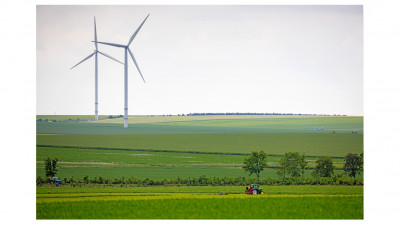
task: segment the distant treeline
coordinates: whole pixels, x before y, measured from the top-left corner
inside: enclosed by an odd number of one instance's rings
[[[346,177],[342,175],[336,175],[332,177],[288,177],[284,179],[282,178],[260,178],[258,183],[256,178],[238,177],[224,177],[220,178],[216,177],[207,177],[204,175],[199,177],[185,178],[172,178],[156,179],[132,177],[128,178],[120,177],[122,178],[104,178],[100,176],[92,178],[85,176],[82,178],[77,178],[71,177],[62,179],[61,184],[53,184],[56,185],[69,185],[73,187],[77,187],[86,186],[92,184],[97,184],[107,186],[114,186],[118,185],[122,187],[133,186],[234,186],[243,186],[255,183],[262,185],[272,185],[276,186],[283,185],[356,185],[363,186],[363,179]],[[45,178],[38,176],[35,183],[39,186],[52,183],[50,177]]]
[[[168,114],[158,115],[161,116],[204,116],[225,115],[290,115],[311,116],[346,116],[348,115],[332,114],[333,115],[325,114],[312,114],[290,113],[274,113],[276,112],[270,113],[255,113],[249,112],[245,113],[233,112],[229,112],[225,113],[198,113],[178,114],[176,115],[172,114]],[[35,121],[39,122],[74,122],[91,121],[95,119],[93,118],[78,118],[74,117],[76,118],[70,118],[56,119],[40,118]],[[124,115],[119,115],[115,116],[109,115],[111,116],[101,116],[103,117],[98,119],[100,120],[105,119],[109,119],[122,118],[123,116]],[[156,115],[149,115],[147,116],[153,117]]]
[[[249,112],[245,113],[233,112],[229,112],[225,113],[196,113],[182,114],[178,114],[178,116],[201,116],[220,115],[296,115],[315,116],[346,116],[348,115],[343,115],[335,114],[331,115],[327,114],[311,114],[293,113],[274,113],[276,112],[270,113],[255,113]],[[171,116],[170,114],[169,116]]]

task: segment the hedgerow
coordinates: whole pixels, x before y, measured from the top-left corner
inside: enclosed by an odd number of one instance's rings
[[[229,186],[233,185],[242,186],[257,183],[261,185],[277,185],[275,186],[284,185],[354,185],[363,186],[363,179],[355,178],[334,176],[332,177],[291,177],[283,179],[284,178],[260,178],[259,182],[257,182],[256,178],[238,177],[207,177],[203,175],[199,177],[179,178],[181,177],[174,178],[154,179],[133,177],[127,178],[123,177],[119,178],[104,178],[100,176],[92,178],[85,176],[81,178],[76,178],[72,177],[62,179],[61,185],[81,186],[87,184],[121,185],[140,186]],[[51,184],[51,179],[38,176],[35,183],[39,186],[43,184]]]

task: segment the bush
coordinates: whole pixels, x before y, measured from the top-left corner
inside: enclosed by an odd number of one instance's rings
[[[78,186],[94,184],[120,185],[121,187],[129,185],[138,186],[179,186],[183,185],[190,186],[228,186],[235,185],[242,186],[257,183],[261,185],[275,186],[282,185],[352,185],[363,186],[363,179],[336,176],[332,177],[291,177],[283,179],[282,177],[278,178],[261,178],[258,183],[256,178],[238,177],[225,177],[221,178],[215,177],[207,177],[203,175],[199,177],[186,178],[156,179],[131,177],[127,179],[123,177],[121,178],[112,178],[112,179],[100,177],[91,179],[87,176],[79,179],[72,178],[64,178],[62,184],[68,184],[72,186]],[[39,176],[36,179],[36,184],[39,186],[46,183],[52,183],[50,178],[45,179]]]
[[[41,186],[44,182],[45,184],[45,179],[39,176],[37,176],[36,181],[36,185],[40,185]]]

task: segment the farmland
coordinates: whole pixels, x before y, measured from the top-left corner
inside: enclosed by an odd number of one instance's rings
[[[50,123],[42,122],[37,122],[37,175],[44,176],[43,161],[45,157],[56,157],[60,160],[58,176],[65,177],[101,176],[110,178],[135,176],[139,177],[162,178],[190,177],[204,175],[212,177],[237,176],[246,176],[241,167],[244,158],[252,151],[265,151],[268,155],[268,167],[260,176],[265,177],[277,177],[275,168],[280,158],[285,152],[296,151],[306,154],[310,166],[313,166],[318,157],[332,156],[337,169],[335,173],[343,173],[343,158],[348,152],[359,153],[363,152],[363,117],[321,117],[299,116],[231,116],[131,116],[129,120],[139,120],[138,124],[131,124],[128,129],[123,129],[120,123],[104,123],[109,120],[86,122],[54,122]],[[41,116],[41,119],[65,119],[69,116]],[[177,121],[183,117],[186,121]],[[305,171],[308,176],[312,171]],[[330,130],[337,130],[333,134]],[[324,128],[319,131],[315,128]]]
[[[242,168],[243,160],[253,151],[266,151],[268,166],[260,175],[260,179],[278,179],[276,168],[281,157],[287,152],[299,152],[305,154],[308,165],[312,168],[320,157],[331,156],[336,169],[335,174],[343,177],[344,156],[348,153],[363,153],[363,117],[311,116],[231,116],[129,116],[130,126],[124,130],[121,118],[111,119],[103,116],[101,121],[83,121],[82,117],[90,120],[90,116],[76,116],[81,122],[37,122],[36,176],[45,177],[43,160],[47,157],[59,158],[57,176],[62,179],[67,178],[82,179],[82,177],[111,179],[115,178],[166,179],[189,178],[204,176],[216,179],[227,177],[250,177]],[[90,184],[64,184],[59,187],[52,187],[45,184],[37,187],[37,219],[61,218],[68,219],[145,219],[149,218],[168,219],[190,218],[225,219],[241,218],[280,219],[300,219],[313,218],[318,219],[340,218],[359,219],[363,218],[363,186],[266,186],[267,192],[262,196],[251,196],[240,194],[244,191],[244,186],[180,187],[167,186],[155,187],[137,187],[140,185]],[[241,213],[243,207],[258,204],[264,209],[254,214]],[[38,116],[37,119],[63,121],[70,116]],[[150,210],[138,210],[143,206],[155,206]],[[311,177],[311,169],[305,171],[304,177]],[[218,192],[230,192],[225,196],[219,196]],[[223,210],[217,210],[226,205],[230,205]],[[305,208],[300,212],[294,208]],[[363,179],[363,173],[356,177]],[[333,207],[337,211],[329,212]]]
[[[363,117],[303,117],[295,116],[284,118],[281,116],[265,118],[260,118],[257,116],[251,118],[240,116],[236,117],[228,116],[218,116],[216,120],[209,116],[199,116],[181,117],[186,119],[183,121],[166,116],[160,116],[156,117],[130,117],[130,120],[137,121],[132,123],[127,129],[121,129],[122,119],[115,119],[92,122],[65,122],[47,123],[41,122],[37,123],[37,134],[160,134],[205,133],[333,133],[350,133],[352,132],[363,133]],[[235,118],[233,119],[222,119],[224,118]]]
[[[82,177],[87,175],[91,178],[101,176],[105,178],[124,177],[129,177],[134,176],[142,178],[155,178],[160,179],[164,178],[191,177],[205,175],[212,177],[248,176],[241,168],[245,155],[217,154],[199,154],[175,152],[162,152],[122,150],[87,149],[67,148],[37,147],[37,175],[44,176],[44,168],[42,160],[46,157],[56,157],[63,160],[59,163],[60,167],[57,175],[63,177]],[[276,170],[272,168],[266,168],[261,175],[262,178],[270,177],[277,178]],[[268,166],[276,167],[281,156],[268,156]],[[335,165],[338,169],[343,168],[343,158],[334,158],[333,160]],[[307,160],[311,167],[314,165],[317,158],[308,157]],[[336,170],[335,173],[343,173],[343,170]],[[311,171],[306,171],[306,175],[310,175]]]
[[[46,187],[37,189],[37,219],[44,219],[165,219],[334,219],[338,218],[347,219],[363,219],[363,187],[319,186],[293,186],[265,187],[266,194],[257,196],[246,195],[242,194],[245,187],[236,186],[230,187],[183,187],[109,188],[58,188]],[[252,208],[256,204],[258,209],[250,213],[245,209]],[[229,195],[219,195],[218,192],[227,192]]]
[[[247,133],[241,134],[242,133],[216,134],[210,133],[208,134],[154,134],[150,135],[146,134],[128,135],[37,135],[37,144],[40,145],[92,147],[103,148],[120,148],[136,150],[158,150],[202,152],[237,153],[249,153],[255,150],[263,150],[269,154],[273,154],[282,155],[282,153],[290,151],[298,151],[310,156],[343,156],[349,152],[361,153],[363,148],[363,136],[360,134],[332,134],[284,133],[280,134],[272,133],[258,133],[252,134]]]
[[[94,119],[94,116],[90,115],[37,115],[36,118],[36,120],[46,120],[46,119],[50,121],[65,121],[72,120],[77,121],[75,120],[89,121]],[[97,117],[101,120],[103,120],[109,118],[109,116],[104,115],[100,115]]]

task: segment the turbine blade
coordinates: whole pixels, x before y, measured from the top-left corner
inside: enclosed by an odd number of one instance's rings
[[[113,60],[122,64],[125,64],[120,61],[116,59],[105,53],[98,51],[99,53]]]
[[[93,41],[91,42],[96,42],[101,44],[108,45],[112,46],[117,47],[125,48],[126,46],[118,44],[113,43],[101,42]]]
[[[94,38],[95,42],[94,40],[95,43],[96,51],[98,50],[97,39],[96,23],[96,21],[95,16],[94,18]]]
[[[81,61],[71,68],[72,69],[86,60],[93,56],[96,52],[95,52],[91,54],[87,57]]]
[[[136,61],[133,55],[133,54],[129,48],[128,47],[128,51],[134,62],[136,67],[137,67],[138,70],[145,84],[145,81],[140,70]]]
[[[147,16],[138,28],[134,33],[130,39],[128,45],[126,46],[129,46],[139,31],[149,16],[150,14],[147,15]]]

